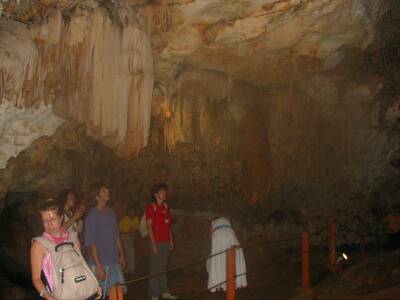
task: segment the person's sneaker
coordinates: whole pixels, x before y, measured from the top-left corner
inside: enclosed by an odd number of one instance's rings
[[[178,299],[178,297],[169,293],[164,293],[160,296],[164,299]]]

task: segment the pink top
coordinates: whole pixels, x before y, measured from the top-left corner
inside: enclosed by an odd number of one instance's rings
[[[45,249],[46,254],[42,264],[42,269],[44,273],[48,283],[51,290],[53,290],[53,283],[52,270],[52,266],[50,253],[46,250]]]
[[[45,253],[46,253],[45,257],[42,263],[42,269],[46,277],[50,289],[53,289],[53,287],[52,264],[50,252],[45,249]],[[63,228],[61,228],[60,233],[60,237],[55,236],[51,234],[44,232],[42,235],[42,237],[56,244],[57,245],[64,242],[68,240],[69,236],[68,237],[68,232]]]

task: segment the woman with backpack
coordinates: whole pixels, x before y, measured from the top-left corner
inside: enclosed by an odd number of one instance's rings
[[[64,298],[69,298],[73,292],[73,299],[100,299],[102,295],[102,291],[95,277],[90,271],[80,252],[80,244],[76,234],[70,233],[61,226],[62,220],[57,202],[52,199],[47,199],[40,205],[40,212],[41,220],[44,230],[42,235],[33,239],[30,251],[32,280],[34,286],[41,297],[50,300],[61,300]],[[73,259],[75,267],[72,269],[67,266]],[[67,261],[64,266],[62,257],[68,257]]]

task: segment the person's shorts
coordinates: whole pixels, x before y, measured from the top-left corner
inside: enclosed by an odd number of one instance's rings
[[[103,292],[103,299],[107,296],[109,295],[109,291],[111,287],[119,283],[123,283],[125,280],[121,269],[119,264],[114,264],[116,265],[105,265],[104,267],[106,274],[106,279],[103,281],[99,281],[101,288],[102,286]],[[96,267],[95,265],[91,265],[90,267],[93,273],[96,274]],[[124,293],[126,293],[127,289],[125,285],[124,288]]]

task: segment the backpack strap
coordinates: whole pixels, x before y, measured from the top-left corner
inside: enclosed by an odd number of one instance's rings
[[[157,204],[156,203],[152,203],[153,209],[155,213],[157,209]],[[167,210],[168,208],[168,206],[164,201],[163,205]]]
[[[152,205],[154,214],[156,215],[157,211],[157,204],[152,202],[151,205]],[[168,206],[164,201],[163,205],[168,211],[169,209],[169,207]],[[145,212],[144,214],[146,214]]]
[[[51,252],[54,252],[55,250],[56,244],[46,239],[41,236],[39,236],[32,239],[32,242],[35,241],[39,242],[45,249]],[[77,238],[77,234],[75,233],[70,233],[68,239],[67,238],[66,242],[72,242],[74,245],[75,248]]]
[[[68,241],[73,242],[74,246],[74,249],[76,245],[78,240],[78,233],[76,232],[69,232],[68,235]]]
[[[51,294],[52,292],[52,290],[49,284],[46,276],[43,270],[42,269],[40,276],[40,277],[42,281],[48,289]]]
[[[45,249],[51,252],[54,252],[55,250],[55,244],[52,242],[46,239],[41,236],[39,236],[32,239],[32,242],[35,241],[39,242]]]

